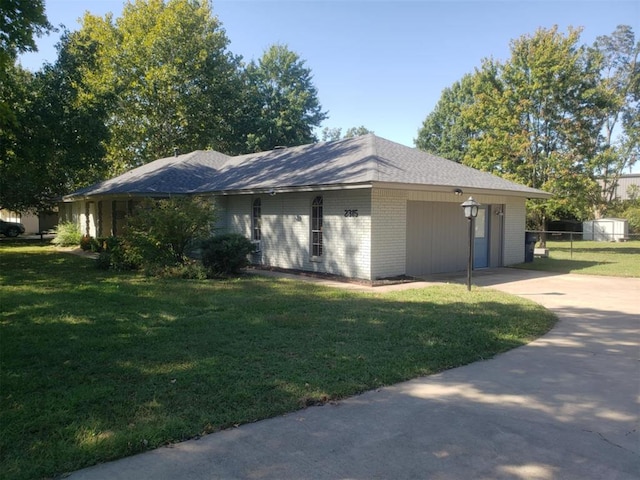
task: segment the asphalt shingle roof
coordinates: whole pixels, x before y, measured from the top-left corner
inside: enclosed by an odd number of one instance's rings
[[[91,196],[214,193],[338,185],[349,185],[381,183],[497,190],[507,193],[534,198],[547,197],[548,193],[521,185],[487,173],[369,134],[363,136],[331,142],[325,142],[232,157],[213,151],[195,151],[188,154],[160,159],[132,170],[124,174],[78,191],[68,196],[66,200]]]

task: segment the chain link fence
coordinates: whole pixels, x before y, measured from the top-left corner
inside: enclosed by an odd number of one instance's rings
[[[537,230],[527,230],[525,243],[526,255],[526,261],[532,261],[534,255],[539,256],[547,256],[548,252],[542,253],[544,247],[542,246],[551,241],[561,241],[570,243],[570,248],[571,258],[573,258],[573,249],[574,245],[584,241],[593,241],[607,243],[620,243],[625,242],[640,241],[640,234],[636,233],[625,233],[613,231],[607,231],[601,230],[597,232],[571,231],[559,231],[549,230],[545,231]],[[535,247],[540,244],[540,248]]]

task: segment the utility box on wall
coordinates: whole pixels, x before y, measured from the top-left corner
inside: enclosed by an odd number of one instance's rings
[[[604,241],[623,241],[628,238],[628,222],[626,219],[612,218],[605,218],[601,219],[583,222],[583,240]]]

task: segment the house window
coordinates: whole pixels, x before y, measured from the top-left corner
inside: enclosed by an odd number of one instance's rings
[[[323,253],[323,196],[318,196],[313,199],[311,217],[311,235],[312,257],[320,257]]]
[[[253,201],[252,208],[252,241],[261,241],[261,200],[262,199],[258,198]]]

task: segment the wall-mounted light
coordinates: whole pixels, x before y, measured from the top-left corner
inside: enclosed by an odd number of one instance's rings
[[[458,188],[454,189],[454,191],[455,195],[459,196],[463,194],[463,190],[459,188]]]
[[[275,190],[271,189],[273,190],[270,190],[268,194],[270,195],[268,196],[275,196],[276,194]]]

